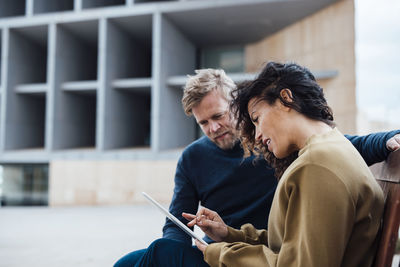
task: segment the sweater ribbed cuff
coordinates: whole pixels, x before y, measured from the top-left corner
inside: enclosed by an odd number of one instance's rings
[[[220,242],[218,243],[213,243],[207,246],[206,250],[204,252],[204,259],[211,267],[213,266],[217,266],[219,265],[219,261],[221,250],[221,249],[225,243],[226,242]]]
[[[245,241],[245,237],[244,233],[240,230],[238,230],[228,226],[228,235],[224,238],[223,242],[224,241],[228,243],[239,242],[243,242]]]

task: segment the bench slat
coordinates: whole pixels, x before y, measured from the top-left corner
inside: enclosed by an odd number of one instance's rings
[[[370,168],[380,186],[381,186],[385,196],[385,208],[383,218],[382,229],[379,243],[374,265],[376,267],[386,267],[392,265],[393,258],[398,237],[400,221],[400,150],[397,150],[388,157],[387,161],[371,166]]]

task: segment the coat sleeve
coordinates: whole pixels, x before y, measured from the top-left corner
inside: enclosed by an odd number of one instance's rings
[[[307,165],[297,170],[289,177],[284,182],[277,192],[274,200],[279,207],[282,218],[282,225],[269,225],[269,235],[271,235],[272,228],[277,229],[282,228],[282,242],[277,247],[275,239],[274,244],[253,244],[246,239],[250,235],[255,234],[256,229],[250,230],[241,228],[241,233],[230,231],[228,241],[209,245],[205,251],[205,261],[211,266],[257,266],[286,267],[303,266],[314,267],[325,266],[340,267],[347,242],[352,230],[355,213],[355,204],[345,185],[330,171],[322,167],[311,165]],[[236,238],[238,242],[232,242],[231,236]],[[270,218],[271,221],[277,218]]]
[[[238,241],[254,245],[261,244],[267,244],[268,240],[268,231],[263,229],[261,230],[257,230],[253,225],[249,224],[246,224],[242,226],[240,230],[238,230],[228,226],[228,235],[225,239],[224,241],[227,242],[238,242]]]
[[[395,135],[400,133],[399,129],[394,131],[384,132],[375,133],[363,136],[359,136],[345,135],[345,136],[353,145],[358,151],[361,155],[368,166],[386,160],[390,152],[386,146],[387,141]]]

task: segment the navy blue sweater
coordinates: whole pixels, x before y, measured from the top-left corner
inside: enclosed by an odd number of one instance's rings
[[[277,182],[272,169],[264,160],[257,160],[253,157],[243,158],[243,151],[238,142],[232,150],[222,150],[212,142],[204,136],[189,145],[183,152],[178,162],[175,177],[175,184],[173,198],[168,210],[185,224],[189,222],[181,216],[182,212],[196,213],[200,202],[202,206],[206,207],[217,212],[228,226],[237,228],[246,223],[251,223],[258,229],[267,229],[268,217]],[[359,151],[369,165],[386,159],[389,153],[386,147],[386,141],[399,131],[386,132],[359,137],[355,136],[346,136]],[[191,244],[191,238],[167,218],[163,231],[163,237],[182,241]],[[205,237],[206,242],[213,242],[209,238]]]

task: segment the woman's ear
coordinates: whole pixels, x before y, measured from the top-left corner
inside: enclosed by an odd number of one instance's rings
[[[290,89],[285,88],[280,91],[280,95],[281,99],[279,99],[279,106],[282,110],[290,112],[291,108],[285,104],[286,103],[291,103],[293,102],[292,93]]]
[[[280,95],[282,99],[289,103],[293,102],[293,98],[291,90],[287,88],[280,90]]]

